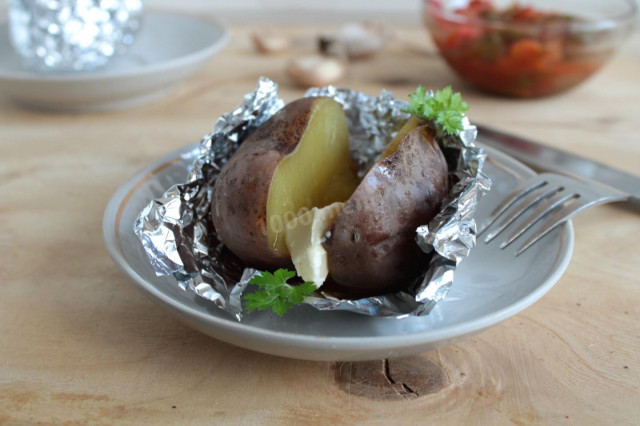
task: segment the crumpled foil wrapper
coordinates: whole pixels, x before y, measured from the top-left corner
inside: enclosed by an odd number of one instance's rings
[[[104,66],[114,56],[125,53],[133,43],[142,21],[143,5],[141,0],[8,0],[9,9],[10,39],[16,51],[23,57],[25,66],[41,72],[91,70]]]
[[[284,101],[278,96],[276,83],[261,77],[255,91],[246,95],[242,104],[218,119],[212,132],[202,139],[199,153],[183,183],[172,186],[159,198],[150,202],[140,213],[134,225],[134,231],[139,238],[157,275],[172,275],[182,289],[191,291],[241,320],[245,313],[241,301],[248,282],[258,271],[244,266],[218,239],[211,221],[210,208],[213,186],[222,167],[246,137],[284,106]],[[343,300],[321,292],[303,301],[319,310],[340,310],[381,317],[425,316],[446,295],[454,280],[455,269],[475,245],[476,224],[473,216],[479,197],[489,190],[491,182],[481,171],[487,154],[473,144],[478,130],[464,117],[464,130],[455,135],[448,135],[435,125],[438,141],[444,149],[454,184],[444,202],[440,213],[428,223],[416,228],[416,242],[424,252],[433,253],[423,275],[408,283],[406,289],[392,294],[355,300]],[[354,91],[330,87],[309,89],[305,96],[330,96],[343,105],[351,136],[352,152],[359,166],[362,177],[410,115],[402,111],[408,104],[394,98],[390,92],[382,91],[376,98]]]

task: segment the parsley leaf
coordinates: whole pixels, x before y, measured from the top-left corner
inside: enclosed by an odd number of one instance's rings
[[[426,91],[424,87],[420,85],[417,89],[415,93],[409,95],[410,101],[407,112],[416,116],[421,116],[425,115],[425,109],[427,102]]]
[[[454,111],[442,111],[437,114],[436,121],[441,124],[443,128],[446,132],[450,134],[454,134],[458,131],[463,129],[462,118],[460,114]]]
[[[296,276],[295,272],[285,269],[278,269],[274,273],[266,272],[261,272],[250,280],[248,284],[257,286],[261,289],[243,297],[248,311],[270,309],[277,314],[281,316],[285,314],[293,305],[302,303],[305,297],[309,295],[316,289],[316,285],[312,282],[305,282],[294,287],[286,282]]]
[[[407,109],[403,111],[418,117],[433,121],[442,126],[443,130],[452,135],[464,128],[462,123],[463,115],[469,108],[468,104],[464,101],[458,92],[454,93],[450,85],[438,91],[432,96],[428,96],[425,88],[420,84],[415,92],[409,95],[410,101]]]

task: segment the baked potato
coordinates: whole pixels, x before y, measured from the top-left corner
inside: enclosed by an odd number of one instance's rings
[[[350,297],[369,296],[391,292],[405,286],[425,269],[429,258],[415,243],[416,227],[426,223],[439,212],[442,201],[449,189],[448,170],[445,158],[428,126],[418,124],[417,120],[408,124],[399,135],[365,176],[355,191],[346,202],[330,228],[330,237],[323,243],[328,256],[329,283],[325,289],[336,291]]]
[[[249,266],[261,269],[274,269],[294,265],[299,276],[316,284],[343,297],[362,297],[388,293],[408,284],[426,265],[428,258],[415,243],[415,227],[429,222],[439,210],[442,200],[449,190],[447,163],[429,127],[420,119],[414,117],[407,122],[363,179],[359,182],[350,150],[348,129],[341,105],[329,98],[302,98],[290,103],[247,138],[221,171],[213,188],[212,219],[220,240]]]
[[[349,132],[341,105],[330,97],[305,98],[289,103],[249,136],[221,170],[213,189],[211,210],[214,227],[220,240],[235,254],[249,266],[265,269],[291,266],[290,256],[284,236],[286,222],[316,206],[325,206],[337,201],[345,201],[352,194],[358,183],[357,171],[350,152]]]

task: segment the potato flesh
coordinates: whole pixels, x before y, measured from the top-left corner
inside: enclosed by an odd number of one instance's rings
[[[284,256],[290,256],[285,239],[286,223],[314,207],[323,207],[337,201],[345,201],[350,197],[359,183],[350,150],[349,133],[341,105],[332,99],[322,98],[315,103],[303,136],[293,152],[280,161],[273,175],[269,190],[267,204],[267,236],[269,245],[278,253]]]
[[[328,231],[345,204],[341,202],[336,202],[322,208],[314,208],[298,216],[287,224],[287,228],[285,236],[288,249],[297,273],[303,280],[313,282],[319,287],[324,283],[329,272],[328,265],[327,252],[322,244]]]
[[[388,145],[385,150],[376,161],[379,161],[393,154],[397,149],[400,143],[405,137],[408,133],[416,128],[422,124],[422,120],[418,117],[412,116],[401,128],[396,135]]]
[[[288,250],[297,273],[303,280],[314,282],[318,288],[324,283],[329,273],[327,252],[322,243],[326,234],[339,214],[345,203],[336,202],[323,208],[314,208],[299,215],[287,223],[285,237]],[[407,134],[422,124],[422,120],[413,117],[407,121],[377,160],[377,162],[393,154]]]

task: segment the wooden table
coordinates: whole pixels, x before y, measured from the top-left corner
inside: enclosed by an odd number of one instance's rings
[[[135,172],[161,155],[197,140],[210,129],[218,115],[234,107],[262,74],[279,82],[284,99],[293,100],[304,92],[290,83],[282,70],[289,55],[261,56],[253,51],[246,27],[233,26],[231,44],[204,69],[163,100],[131,110],[86,114],[48,113],[22,109],[0,99],[1,170],[0,295],[0,424],[48,423],[291,424],[637,424],[640,414],[640,243],[640,216],[627,206],[597,206],[575,218],[575,254],[564,276],[541,301],[517,316],[471,339],[410,359],[389,361],[389,373],[399,381],[419,378],[420,394],[399,394],[384,375],[382,362],[355,365],[291,360],[252,352],[217,341],[184,326],[139,292],[111,261],[102,242],[101,221],[106,203],[115,190]],[[411,40],[428,54],[396,45],[370,61],[355,63],[341,85],[374,94],[384,87],[404,96],[420,84],[437,88],[452,83],[469,100],[472,120],[571,150],[638,174],[640,161],[640,83],[640,34],[635,33],[605,70],[578,89],[554,98],[535,100],[507,100],[481,94],[457,80],[437,56],[421,28],[399,29],[399,40]],[[319,28],[289,28],[297,37],[312,37]],[[339,378],[347,368],[352,378]]]

